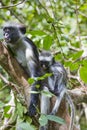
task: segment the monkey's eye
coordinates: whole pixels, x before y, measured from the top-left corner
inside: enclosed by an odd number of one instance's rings
[[[6,27],[2,30],[5,32],[9,33],[13,31],[15,29],[12,27]]]

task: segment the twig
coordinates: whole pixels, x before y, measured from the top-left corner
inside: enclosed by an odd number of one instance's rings
[[[18,93],[19,95],[20,93],[19,89],[18,91],[18,86],[17,85],[13,83],[8,81],[4,76],[3,77],[1,73],[0,72],[0,77],[4,82],[5,83],[10,86],[14,87]]]
[[[78,27],[78,35],[80,43],[81,44],[80,31],[80,27],[78,19],[78,9],[77,4],[77,0],[76,1],[76,12],[75,10],[76,14],[76,18]]]
[[[52,26],[54,30],[55,36],[56,34],[57,41],[61,50],[61,54],[63,55],[63,60],[65,57],[65,56],[63,52],[63,50],[60,43],[59,37],[58,37],[56,29],[54,24],[52,22]]]
[[[52,4],[51,0],[49,0],[52,10],[53,14],[53,17],[56,18],[56,17]]]
[[[78,13],[84,17],[86,17],[87,19],[87,15],[80,11]]]
[[[44,7],[40,1],[38,0],[39,3],[46,12],[48,16],[49,18],[50,16],[48,10]]]
[[[77,76],[69,75],[69,77],[68,75],[69,79],[74,79],[78,81],[82,87],[85,87],[83,82],[81,80],[79,76]]]
[[[14,7],[19,5],[25,2],[27,0],[22,0],[22,1],[16,4],[5,6],[0,7],[0,9],[4,9]]]
[[[77,48],[74,47],[70,45],[69,48],[70,50],[77,51],[81,51],[81,49]]]
[[[12,98],[11,99],[5,106],[9,106],[10,105],[11,106],[8,112],[6,113],[11,115],[11,116],[10,118],[6,118],[5,116],[3,124],[0,128],[0,130],[7,130],[14,127],[13,125],[15,122],[17,118],[17,114],[15,117],[15,109],[16,111],[15,103],[15,99],[13,91],[11,89],[11,93],[10,93]]]

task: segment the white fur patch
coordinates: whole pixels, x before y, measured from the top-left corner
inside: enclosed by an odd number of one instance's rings
[[[31,48],[29,50],[27,47],[26,52],[26,57],[27,61],[32,59],[33,57],[33,52]]]
[[[51,61],[52,57],[51,56],[47,57],[41,56],[39,58],[40,61],[44,60],[42,61],[49,61],[47,62]]]
[[[60,67],[56,67],[56,68],[61,74],[63,71],[64,70]]]

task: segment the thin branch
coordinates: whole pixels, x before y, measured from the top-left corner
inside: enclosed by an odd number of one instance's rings
[[[82,81],[79,76],[68,75],[69,79],[74,79],[78,81],[82,87],[85,87],[84,83]]]
[[[23,17],[21,17],[17,14],[16,13],[13,9],[14,8],[8,8],[9,12],[10,10],[11,15],[16,16],[14,17],[20,21],[18,22],[24,23],[24,21]],[[5,7],[5,3],[4,5],[3,0],[1,3],[3,7]],[[5,21],[7,20],[6,18]],[[3,18],[4,18],[4,17],[3,16]]]
[[[42,5],[42,7],[46,12],[49,18],[50,16],[48,10],[46,9],[40,1],[41,0],[38,0],[39,3],[41,7]]]
[[[75,10],[76,14],[76,18],[78,27],[78,35],[80,43],[81,44],[80,31],[80,27],[78,17],[78,12],[77,1],[76,2],[76,12]]]
[[[87,19],[87,15],[80,11],[77,12],[84,17],[86,17]]]
[[[53,7],[51,0],[49,0],[52,10],[52,11],[54,18],[56,18],[55,15],[56,17]]]
[[[0,9],[5,9],[14,7],[19,5],[25,2],[27,0],[22,0],[22,1],[16,4],[5,6],[0,7]]]
[[[69,49],[77,52],[80,51],[81,51],[81,49],[73,47],[74,46],[69,45]]]
[[[85,87],[78,87],[80,88],[71,89],[73,90],[68,90],[68,91],[72,98],[74,103],[77,104],[84,102],[87,103],[87,88]]]
[[[59,46],[61,50],[61,54],[63,55],[63,60],[65,58],[62,47],[61,46],[59,38],[57,34],[57,32],[54,24],[52,22],[52,26],[54,30],[55,35],[57,39]]]
[[[11,100],[6,104],[5,105],[5,106],[9,106],[10,104],[10,108],[8,112],[6,113],[11,115],[12,116],[8,118],[6,117],[5,116],[2,126],[0,128],[0,130],[7,130],[14,127],[13,124],[16,122],[17,116],[18,115],[14,116],[15,114],[15,108],[16,110],[15,103],[15,97],[13,92],[12,89],[10,93],[11,97]]]
[[[15,84],[9,81],[0,73],[0,77],[3,81],[5,83],[10,86],[14,87],[18,94],[20,94],[20,91],[18,90],[18,86]]]

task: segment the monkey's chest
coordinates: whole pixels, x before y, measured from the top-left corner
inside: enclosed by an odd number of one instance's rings
[[[48,82],[50,91],[54,92],[52,91],[54,91],[55,82],[54,77],[48,77]]]
[[[56,76],[52,75],[54,76],[52,76],[48,78],[49,90],[54,94],[58,96],[59,92],[59,88],[60,89],[58,84],[59,78],[58,80],[58,75]]]
[[[26,59],[25,54],[23,50],[19,50],[16,52],[16,56],[15,56],[17,60],[19,63],[20,64],[24,67],[26,67],[27,66],[26,61]]]

